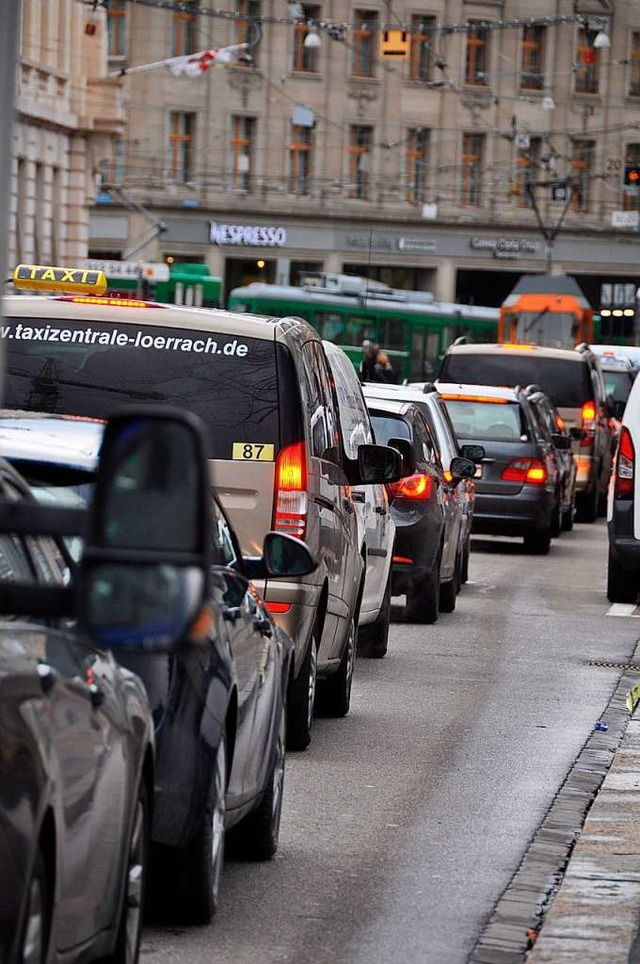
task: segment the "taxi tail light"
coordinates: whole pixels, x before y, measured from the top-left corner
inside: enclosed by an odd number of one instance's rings
[[[423,473],[414,473],[413,475],[405,477],[394,483],[389,483],[387,487],[390,498],[395,499],[408,499],[422,501],[428,501],[431,497],[433,482],[432,478],[429,474]]]
[[[273,523],[273,529],[301,539],[305,536],[308,506],[306,452],[304,442],[297,442],[281,449],[277,458],[275,470],[275,489]]]
[[[628,428],[624,425],[621,430],[615,466],[614,499],[632,499],[634,494],[634,472],[635,452],[633,442]]]
[[[522,484],[535,484],[540,485],[546,483],[548,473],[544,462],[538,459],[521,458],[511,461],[502,472],[501,479],[508,482],[514,482]]]
[[[590,446],[592,442],[595,429],[597,411],[594,401],[588,401],[583,404],[581,411],[582,430],[588,434],[581,439],[581,446],[586,447]]]

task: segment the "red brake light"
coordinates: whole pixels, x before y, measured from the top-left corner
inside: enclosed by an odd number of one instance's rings
[[[588,401],[583,404],[581,412],[582,424],[582,429],[589,434],[585,437],[581,439],[581,447],[587,447],[591,445],[592,441],[592,437],[595,431],[596,407],[594,401]]]
[[[285,603],[271,602],[267,601],[265,604],[266,608],[270,614],[275,615],[280,614],[284,614],[288,613],[291,609],[291,603]]]
[[[522,458],[511,461],[505,468],[502,473],[501,478],[503,481],[543,485],[547,480],[547,469],[543,461],[536,459]]]
[[[430,475],[422,473],[416,473],[388,485],[389,496],[394,499],[409,499],[421,501],[425,501],[430,499],[432,490],[433,480]]]
[[[614,499],[632,499],[634,492],[634,472],[635,452],[633,442],[628,428],[624,425],[621,430],[616,458],[614,488]]]
[[[299,538],[304,538],[307,518],[307,480],[305,443],[298,442],[281,449],[277,458],[275,472],[275,491],[273,529]]]

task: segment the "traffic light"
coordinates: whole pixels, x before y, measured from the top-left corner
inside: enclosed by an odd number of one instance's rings
[[[636,165],[626,165],[624,171],[624,186],[640,186],[640,166]]]

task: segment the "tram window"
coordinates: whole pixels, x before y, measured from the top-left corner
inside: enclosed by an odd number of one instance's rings
[[[316,312],[314,325],[323,339],[339,344],[343,344],[344,328],[344,320],[340,314],[328,312]]]
[[[344,345],[355,346],[360,347],[365,339],[375,342],[377,341],[377,331],[375,322],[371,319],[366,319],[354,317],[349,317],[346,321],[344,337]]]
[[[407,345],[407,327],[405,322],[401,320],[388,319],[381,323],[381,332],[380,341],[383,346],[388,349],[406,351]]]
[[[426,375],[425,364],[425,353],[426,331],[419,329],[414,329],[412,333],[410,365],[409,377],[411,381],[420,381],[424,379]]]

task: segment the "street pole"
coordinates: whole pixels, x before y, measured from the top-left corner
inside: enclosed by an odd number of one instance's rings
[[[20,0],[3,0],[2,28],[0,32],[0,282],[4,282],[7,276],[8,260],[9,219],[11,199],[11,172],[13,152],[13,123],[15,108],[14,98],[20,12]],[[3,394],[4,353],[0,342],[0,398]],[[0,321],[3,314],[0,307]]]
[[[559,183],[555,181],[540,181],[536,182],[526,181],[525,189],[531,203],[541,233],[545,241],[545,266],[546,274],[551,274],[553,261],[554,242],[559,233],[570,206],[572,198],[572,187],[571,182],[567,180],[565,184],[566,193],[562,210],[555,224],[551,225],[545,224],[539,205],[537,196],[534,191],[534,187],[552,187]]]

